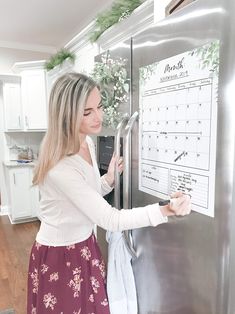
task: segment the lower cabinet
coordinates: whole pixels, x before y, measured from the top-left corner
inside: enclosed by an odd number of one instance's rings
[[[37,186],[32,186],[33,168],[29,166],[22,166],[18,167],[8,167],[9,191],[9,212],[10,218],[13,223],[21,222],[36,219],[38,215],[39,205],[39,191]]]

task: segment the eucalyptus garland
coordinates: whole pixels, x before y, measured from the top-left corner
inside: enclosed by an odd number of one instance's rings
[[[129,84],[129,80],[128,75],[126,69],[127,60],[122,58],[111,59],[109,51],[101,56],[101,62],[95,62],[94,69],[92,75],[93,78],[100,86],[102,101],[104,113],[104,119],[103,123],[105,127],[115,128],[119,122],[121,117],[120,108],[120,104],[125,104],[128,100]]]
[[[144,1],[142,0],[119,0],[115,2],[114,2],[110,10],[105,11],[104,13],[98,14],[98,15],[95,21],[95,30],[90,34],[90,38],[91,42],[95,42],[102,34],[104,32],[113,25],[117,23],[121,20],[129,16],[133,11],[135,9]]]

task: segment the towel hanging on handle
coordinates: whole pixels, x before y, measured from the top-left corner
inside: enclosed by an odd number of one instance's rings
[[[107,292],[109,301],[110,311],[111,314],[137,314],[137,302],[136,289],[134,277],[131,262],[132,257],[126,246],[124,238],[122,232],[112,232],[106,231],[106,239],[109,244],[108,260],[107,273]]]

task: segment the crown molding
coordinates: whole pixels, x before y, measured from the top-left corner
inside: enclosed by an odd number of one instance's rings
[[[21,79],[21,76],[19,75],[14,74],[10,74],[6,73],[8,74],[1,74],[0,77],[0,81],[6,83],[20,83]]]
[[[93,21],[79,33],[67,43],[64,47],[65,48],[75,53],[78,52],[89,45],[92,45],[91,41],[90,43],[89,35],[91,32],[95,30],[95,22]]]
[[[46,61],[44,60],[38,60],[38,61],[20,62],[15,62],[11,69],[15,73],[19,73],[23,71],[35,69],[44,69],[44,66]]]
[[[55,47],[51,46],[39,45],[29,44],[25,43],[25,44],[17,42],[0,41],[0,48],[7,48],[19,50],[32,51],[37,52],[50,53],[48,54],[54,53],[57,51]]]

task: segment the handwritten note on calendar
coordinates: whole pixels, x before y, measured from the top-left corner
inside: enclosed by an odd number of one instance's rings
[[[190,195],[192,199],[193,209],[199,213],[214,217],[214,201],[216,146],[217,120],[217,110],[219,42],[215,41],[203,46],[141,68],[139,72],[140,86],[140,97],[139,108],[140,116],[139,139],[139,189],[145,192],[163,199],[168,198],[171,193],[178,190]],[[213,51],[207,59],[207,51]]]

